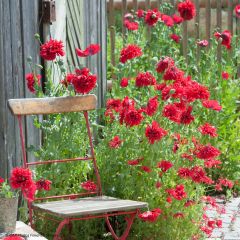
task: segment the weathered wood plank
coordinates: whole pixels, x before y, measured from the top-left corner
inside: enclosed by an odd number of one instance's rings
[[[210,0],[206,0],[206,38],[209,42],[211,35],[211,5]]]
[[[103,213],[109,213],[119,211],[125,211],[138,209],[147,207],[149,205],[145,202],[141,202],[128,200],[123,200],[105,196],[97,196],[99,197],[79,198],[81,199],[56,201],[36,204],[32,205],[36,209],[42,210],[58,216],[66,217],[67,216],[81,216],[98,214]]]
[[[217,3],[217,29],[220,33],[222,29],[222,0],[219,0]],[[222,54],[222,48],[220,43],[218,43],[217,52],[217,59],[220,63],[221,60]]]
[[[49,114],[58,113],[73,112],[77,112],[87,110],[92,110],[96,108],[96,96],[91,94],[91,95],[78,96],[68,97],[60,97],[38,98],[34,98],[16,99],[12,99],[8,100],[9,107],[14,115],[20,115]]]

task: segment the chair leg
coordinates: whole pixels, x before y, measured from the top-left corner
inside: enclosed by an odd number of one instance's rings
[[[127,238],[132,225],[135,217],[137,213],[138,212],[130,214],[130,217],[126,220],[127,222],[127,226],[122,236],[118,237],[113,229],[111,224],[109,220],[109,218],[107,215],[105,218],[107,225],[112,235],[115,240],[126,240]]]
[[[61,224],[59,224],[57,229],[54,235],[54,236],[53,240],[61,240],[60,235],[61,231],[64,226],[64,225],[69,224],[69,219],[64,219],[64,220],[59,223]]]

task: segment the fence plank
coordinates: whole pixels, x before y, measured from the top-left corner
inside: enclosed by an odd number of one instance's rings
[[[210,3],[211,4],[210,0],[206,0],[206,38],[209,42],[211,35],[211,7]]]
[[[220,33],[222,29],[222,1],[220,0],[218,1],[217,2],[217,29]],[[217,52],[217,59],[220,63],[221,60],[222,54],[221,50],[222,52],[222,48],[220,43],[218,43]]]
[[[109,3],[109,22],[110,36],[110,40],[111,56],[111,63],[114,67],[115,65],[115,23],[114,6],[114,0],[110,0]]]
[[[127,0],[122,0],[122,31],[124,42],[126,39],[126,29],[124,25],[124,17],[127,12]]]
[[[228,0],[228,29],[232,34],[233,32],[233,0]]]
[[[195,36],[196,40],[199,40],[200,38],[200,11],[199,0],[195,0],[196,11],[195,24]],[[198,64],[200,57],[200,46],[197,45],[197,49],[196,58]]]
[[[136,12],[138,8],[138,0],[133,0],[133,7]]]

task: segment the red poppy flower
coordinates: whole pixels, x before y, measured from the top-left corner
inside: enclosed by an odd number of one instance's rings
[[[153,172],[152,171],[152,169],[150,167],[146,166],[141,166],[141,170],[142,170],[147,173]]]
[[[91,56],[97,54],[100,50],[100,45],[98,44],[91,44],[84,50],[82,50],[78,48],[76,48],[76,54],[80,57],[86,57]]]
[[[174,21],[171,16],[170,16],[163,14],[162,16],[161,14],[161,19],[164,23],[166,26],[170,27],[174,26]]]
[[[0,187],[5,180],[4,179],[0,177]]]
[[[81,183],[81,187],[86,190],[89,191],[96,191],[97,187],[97,185],[92,181],[88,180],[88,181]]]
[[[192,200],[187,200],[185,204],[184,203],[184,207],[188,207],[192,206],[196,204],[196,201]]]
[[[216,225],[218,228],[222,228],[222,221],[223,220],[219,219],[217,220],[216,221]]]
[[[239,19],[240,17],[240,4],[238,4],[237,6],[236,4],[235,11],[236,15]]]
[[[129,79],[127,78],[122,78],[120,84],[121,87],[124,88],[128,86],[128,83]]]
[[[35,194],[37,189],[36,185],[33,181],[32,184],[27,188],[22,188],[22,192],[25,199],[31,202],[34,201],[35,198]]]
[[[95,88],[97,80],[97,76],[95,75],[90,75],[92,74],[87,75],[81,74],[83,75],[75,75],[71,80],[72,85],[73,83],[74,88],[77,93],[86,94],[90,92],[91,90]]]
[[[157,220],[159,216],[162,212],[162,210],[158,208],[155,208],[157,209],[153,209],[152,211],[147,211],[138,215],[138,216],[141,220],[149,222],[153,222],[157,221]]]
[[[195,117],[191,115],[192,110],[192,106],[188,106],[188,108],[184,111],[181,113],[180,119],[180,123],[186,125],[188,125],[193,122],[195,118],[193,118]]]
[[[162,58],[157,64],[156,67],[156,71],[159,73],[163,73],[170,65],[174,65],[174,61],[173,59],[169,57],[164,57],[166,58]]]
[[[112,148],[119,148],[120,146],[123,141],[124,140],[121,140],[119,136],[115,136],[109,143],[109,147]]]
[[[229,73],[224,71],[222,73],[222,79],[227,80],[229,79]]]
[[[192,155],[185,153],[184,152],[181,156],[181,158],[184,158],[190,160],[188,161],[193,161],[193,159]]]
[[[43,179],[43,178],[41,179],[37,181],[36,180],[36,184],[37,190],[44,190],[48,191],[52,188],[51,187],[52,182],[49,180]]]
[[[213,158],[218,157],[221,153],[218,149],[214,147],[209,144],[207,145],[199,145],[194,151],[194,153],[197,158],[205,160],[205,159],[209,159]]]
[[[158,181],[157,181],[155,185],[156,188],[158,189],[162,187],[162,183]]]
[[[212,109],[216,111],[219,111],[223,108],[219,105],[218,101],[214,100],[204,100],[203,102],[202,100],[202,105],[206,108]]]
[[[187,197],[187,195],[185,191],[184,186],[185,185],[182,184],[178,185],[174,188],[166,190],[167,193],[177,200],[181,200]]]
[[[145,109],[145,113],[149,116],[153,116],[156,112],[158,108],[159,105],[158,100],[158,96],[156,96],[154,97],[149,99],[149,100]]]
[[[171,34],[170,37],[171,39],[177,43],[179,43],[181,38],[179,35],[175,34]]]
[[[209,44],[210,43],[206,40],[200,40],[202,41],[198,41],[197,44],[201,47],[207,47]]]
[[[129,165],[134,166],[139,165],[140,161],[137,159],[133,160],[130,160],[126,163]]]
[[[27,168],[17,167],[11,171],[10,183],[12,188],[15,189],[25,189],[31,187],[31,186],[33,183],[32,177],[32,173],[30,169]]]
[[[149,72],[141,72],[137,75],[135,83],[137,87],[142,87],[147,86],[154,85],[156,84],[156,80],[154,76]]]
[[[158,166],[156,167],[161,168],[162,172],[165,172],[173,166],[173,164],[169,161],[163,160],[156,165]]]
[[[168,196],[166,199],[166,203],[167,202],[171,204],[172,202],[172,198]]]
[[[172,16],[172,18],[175,24],[179,24],[183,22],[183,18],[175,14]]]
[[[184,72],[179,69],[175,66],[174,65],[170,65],[165,72],[164,76],[163,77],[163,78],[165,81],[172,80],[176,81],[182,78],[184,74]]]
[[[160,141],[163,137],[167,135],[168,132],[159,126],[159,125],[155,120],[154,122],[153,120],[152,125],[148,125],[145,132],[145,136],[147,137],[150,144],[154,144],[156,140],[157,141]]]
[[[143,18],[145,13],[145,11],[141,9],[138,9],[136,13],[138,18]]]
[[[156,9],[153,10],[149,9],[146,14],[145,18],[145,22],[147,25],[152,27],[152,26],[156,25],[156,24],[158,21],[161,15],[159,11]]]
[[[32,74],[34,73],[28,73],[27,75],[26,73],[27,86],[30,92],[35,93],[35,83],[39,85],[40,87],[41,75],[37,74],[37,75]]]
[[[124,115],[124,120],[127,126],[131,127],[139,125],[142,121],[143,119],[142,112],[143,111],[139,110],[133,108],[131,108],[125,111],[127,112]]]
[[[181,17],[185,20],[190,20],[196,15],[196,11],[195,6],[192,2],[193,1],[187,0],[184,1],[179,3],[178,4],[178,11]]]
[[[130,21],[127,19],[125,19],[124,22],[124,26],[129,30],[134,31],[138,30],[139,24],[136,22]]]
[[[45,43],[40,46],[40,56],[45,60],[46,60],[50,61],[55,60],[56,56],[64,56],[65,54],[63,48],[63,42],[58,40],[50,39],[49,41]]]
[[[204,167],[207,168],[219,168],[219,165],[223,163],[222,162],[218,160],[214,159],[208,159],[204,160]]]
[[[212,137],[216,137],[218,136],[216,132],[217,130],[216,128],[208,123],[205,123],[205,124],[199,127],[198,130],[204,135],[208,135]]]
[[[106,104],[106,108],[108,109],[115,110],[117,112],[119,112],[121,107],[121,99],[108,99]]]
[[[134,44],[130,44],[128,45],[124,48],[121,50],[120,57],[120,61],[121,63],[125,63],[125,62],[134,58],[139,57],[142,55],[142,49],[138,46]]]
[[[162,113],[164,117],[166,117],[170,120],[175,122],[178,123],[180,122],[180,118],[182,113],[181,109],[178,108],[176,104],[169,104],[165,106],[164,105],[163,111]]]
[[[233,188],[234,184],[231,180],[221,178],[219,179],[218,179],[217,183],[215,187],[215,188],[217,191],[221,191],[223,190],[222,187],[223,186],[227,187],[231,189]]]
[[[226,30],[225,30],[221,33],[218,32],[214,33],[214,37],[215,36],[217,40],[221,39],[221,44],[225,46],[227,49],[231,49],[231,40],[232,36],[230,31]]]
[[[75,73],[78,75],[83,75],[88,76],[90,74],[90,70],[86,67],[85,67],[81,69],[75,69]]]

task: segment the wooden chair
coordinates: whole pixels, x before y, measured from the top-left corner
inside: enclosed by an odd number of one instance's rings
[[[125,240],[128,235],[134,219],[140,208],[147,207],[147,203],[135,201],[119,199],[102,195],[101,181],[95,157],[88,115],[88,111],[96,108],[96,95],[83,95],[85,96],[63,97],[40,98],[18,99],[10,99],[8,103],[12,113],[18,118],[23,158],[23,165],[26,169],[31,166],[37,166],[43,164],[60,164],[64,162],[81,161],[92,161],[97,184],[97,190],[85,193],[77,193],[65,195],[44,197],[35,199],[34,202],[28,202],[30,224],[33,228],[33,213],[41,211],[61,219],[54,236],[54,240],[59,240],[61,231],[64,226],[67,225],[71,228],[71,222],[79,220],[84,220],[98,218],[104,218],[112,235],[115,240]],[[58,113],[66,113],[68,112],[83,112],[86,122],[87,133],[89,140],[91,156],[65,159],[61,159],[44,161],[28,162],[26,155],[26,150],[24,140],[24,136],[22,124],[22,116],[29,115],[44,115]],[[109,220],[109,216],[128,215],[127,222],[127,226],[122,236],[118,237],[113,229]]]

